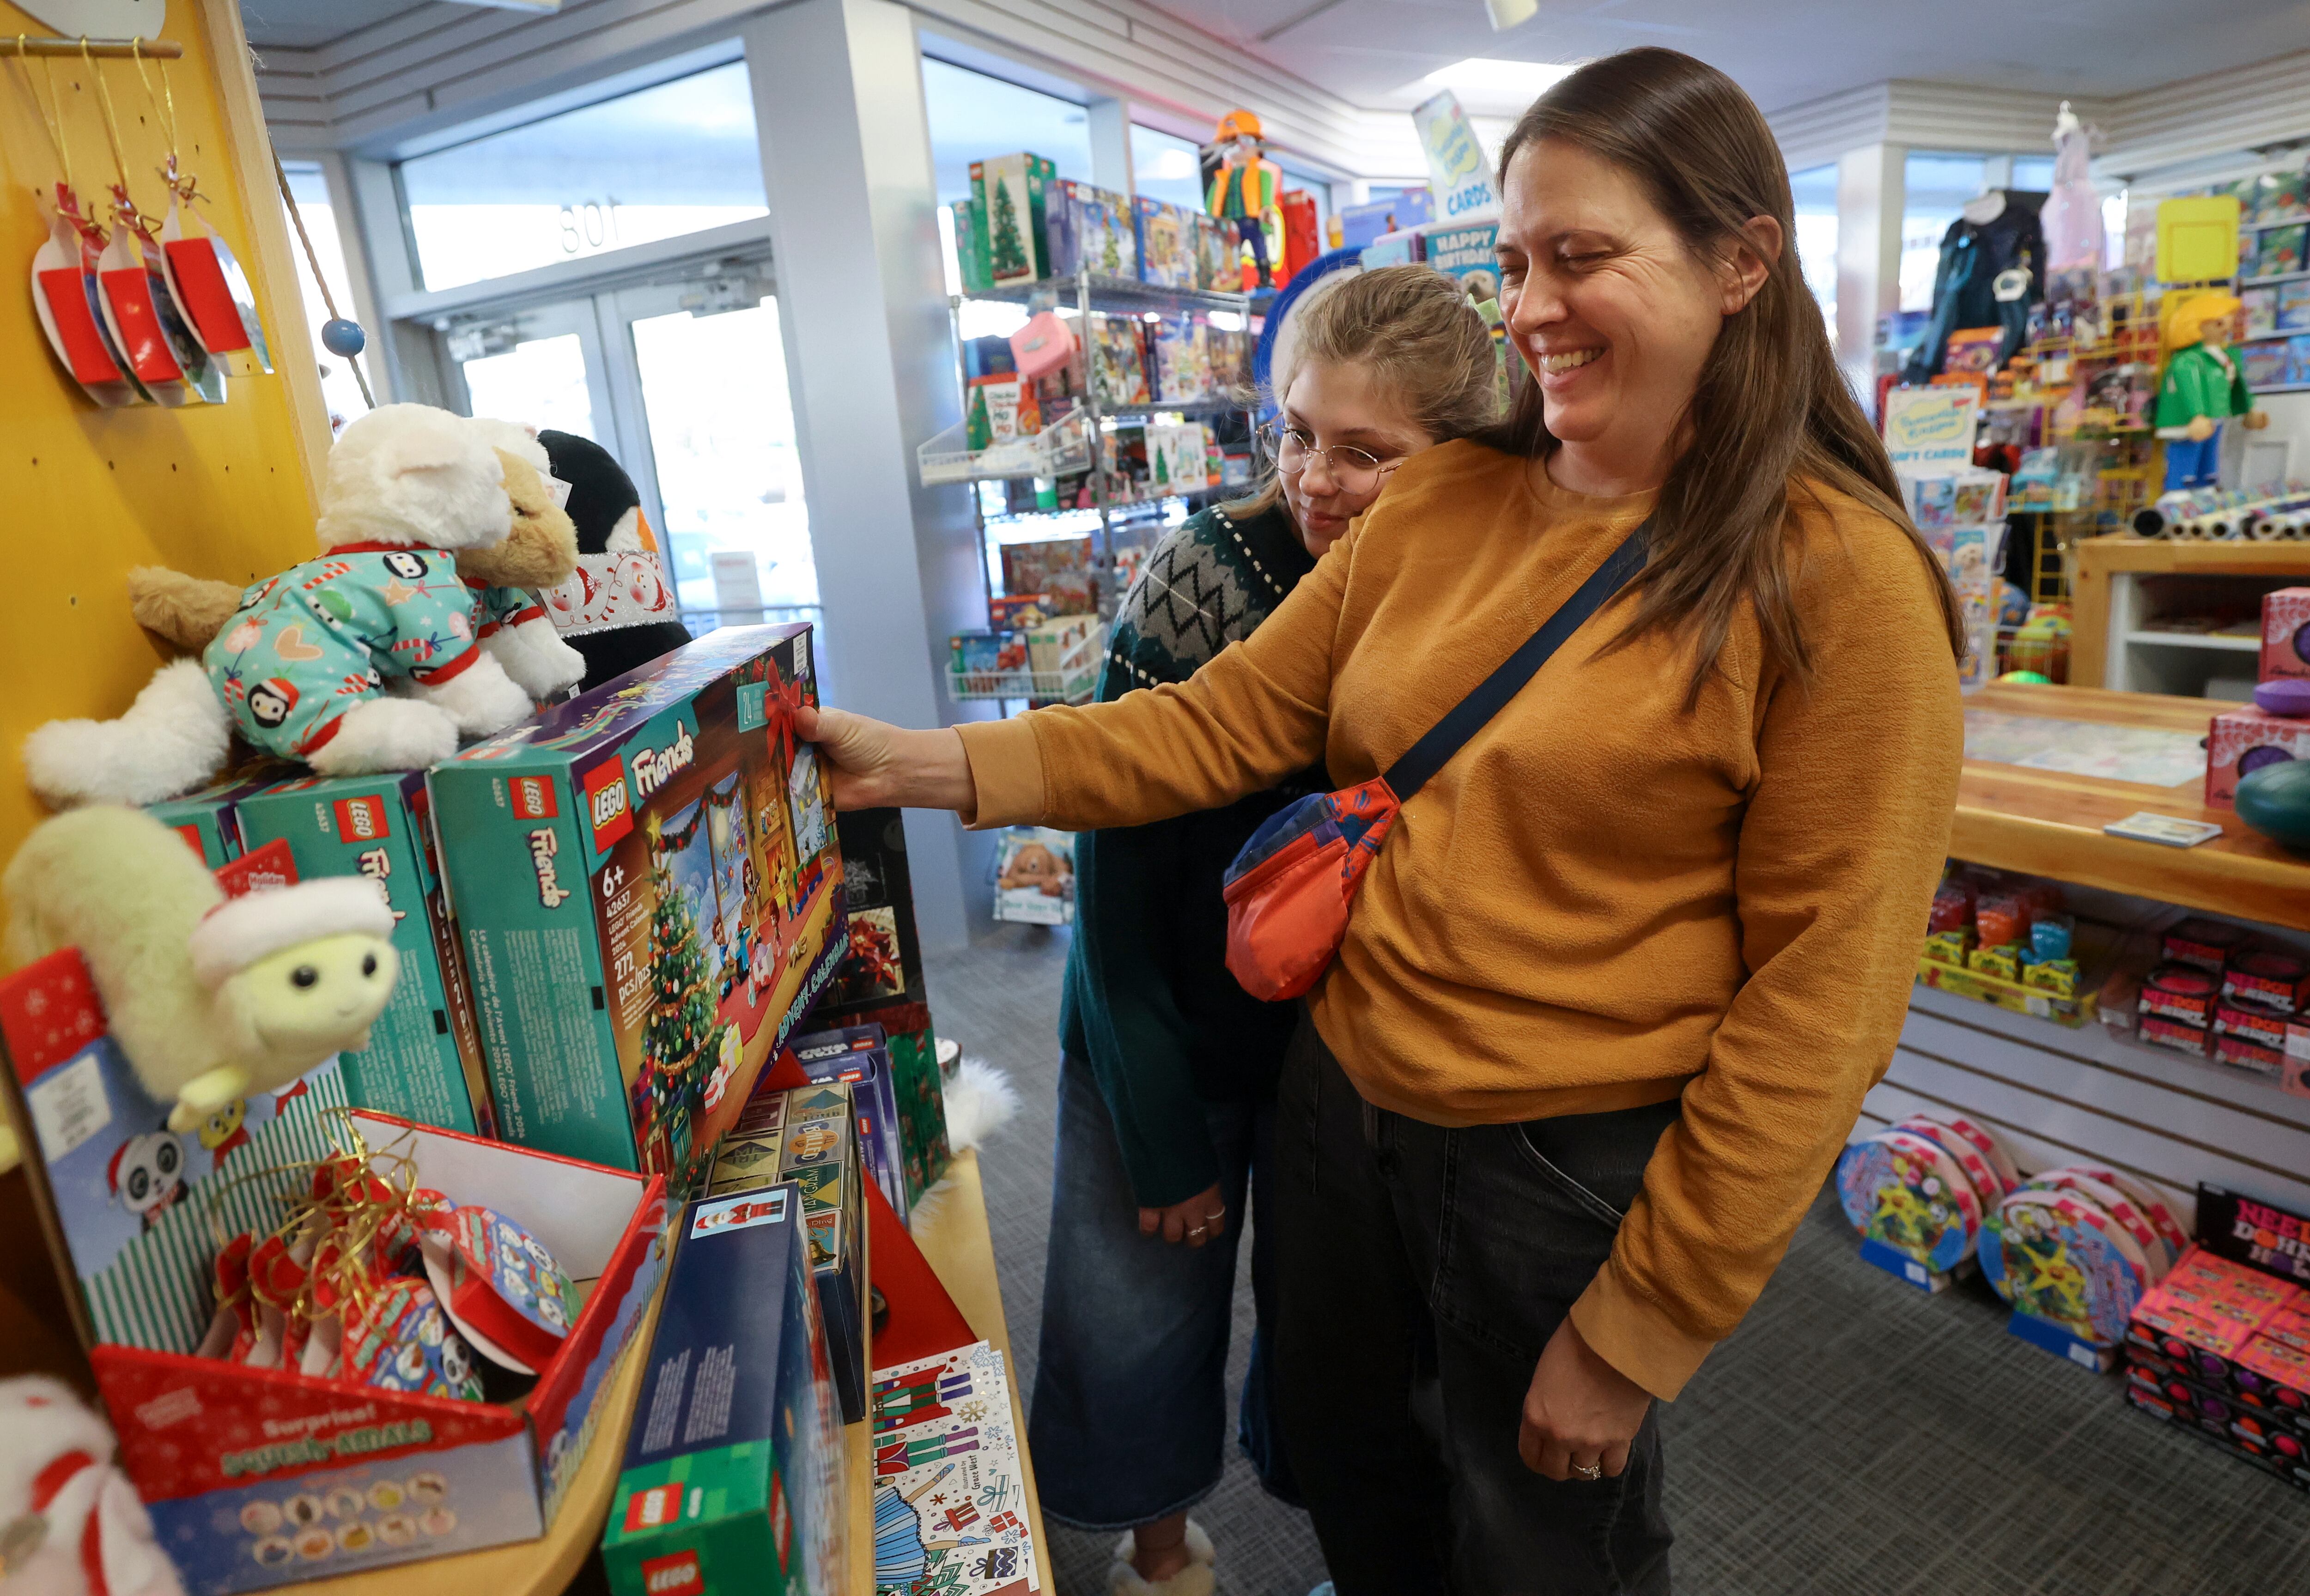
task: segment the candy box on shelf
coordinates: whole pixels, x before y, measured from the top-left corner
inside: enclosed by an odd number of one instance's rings
[[[2237,784],[2258,768],[2288,759],[2310,758],[2310,719],[2274,716],[2252,706],[2244,706],[2213,716],[2209,736],[2205,802],[2209,808],[2233,809]]]
[[[2210,1032],[2203,1028],[2144,1012],[2139,1019],[2136,1033],[2142,1041],[2200,1057],[2210,1056],[2212,1040]]]
[[[347,1097],[353,1104],[456,1131],[493,1135],[494,1125],[482,1052],[456,935],[442,890],[422,771],[330,779],[310,776],[282,782],[239,802],[238,826],[250,850],[277,839],[286,841],[300,879],[357,874],[373,880],[395,913],[394,941],[402,969],[389,1003],[372,1028],[369,1047],[340,1055]]]
[[[0,1022],[21,1122],[32,1129],[25,1159],[37,1206],[129,1476],[191,1593],[215,1596],[536,1538],[552,1522],[599,1418],[597,1398],[656,1284],[663,1184],[357,1110],[345,1114],[343,1084],[333,1062],[280,1095],[253,1099],[194,1132],[174,1135],[111,1040],[78,951],[65,949],[0,981]],[[567,1274],[587,1286],[583,1304],[518,1406],[430,1395],[195,1356],[218,1311],[210,1286],[220,1233],[270,1230],[315,1162],[354,1141],[411,1156],[428,1186],[520,1219]]]
[[[2261,681],[2286,678],[2310,678],[2310,587],[2288,587],[2264,594],[2262,603],[2262,644],[2259,675]]]
[[[783,1089],[766,1085],[749,1100],[716,1155],[707,1194],[717,1198],[762,1192],[781,1182],[791,1183],[798,1194],[843,1423],[854,1422],[864,1413],[866,1293],[863,1171],[851,1088],[846,1083],[833,1082]]]
[[[2221,977],[2232,955],[2245,944],[2247,935],[2241,928],[2228,924],[2193,916],[2178,922],[2163,932],[2161,942],[2164,959],[2169,963],[2192,965]]]
[[[678,1191],[690,1191],[769,1058],[829,982],[845,947],[840,867],[826,768],[793,731],[795,709],[815,699],[808,625],[725,629],[465,751],[431,772],[430,788],[452,908],[463,932],[500,1135],[527,1147],[664,1175]]]
[[[2284,1052],[2239,1035],[2216,1035],[2212,1043],[2212,1056],[2218,1062],[2264,1076],[2275,1083],[2282,1077],[2285,1061]]]
[[[2269,949],[2248,949],[2234,955],[2224,976],[2224,995],[2236,998],[2282,1015],[2289,1015],[2310,1007],[2310,965],[2293,954]],[[2282,1039],[2271,1039],[2274,1045],[2282,1045]]]
[[[951,1158],[924,963],[915,917],[902,811],[892,808],[847,811],[837,819],[845,867],[844,889],[848,915],[848,950],[812,1019],[829,1026],[879,1025],[890,1056],[902,1150],[907,1201],[898,1210],[905,1214],[944,1172]]]
[[[610,1589],[620,1596],[661,1596],[672,1591],[725,1596],[838,1596],[848,1589],[843,1442],[798,1191],[793,1185],[777,1184],[734,1195],[699,1199],[674,1217],[674,1246],[623,1463],[601,1544]]]

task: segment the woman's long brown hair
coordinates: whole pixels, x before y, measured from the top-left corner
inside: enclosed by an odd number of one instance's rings
[[[1790,499],[1816,481],[1857,499],[1902,529],[1928,569],[1955,655],[1967,653],[1965,620],[1941,562],[1912,525],[1886,450],[1838,369],[1820,312],[1801,276],[1790,181],[1776,142],[1754,102],[1724,74],[1680,52],[1646,46],[1595,60],[1555,84],[1521,117],[1500,150],[1502,187],[1519,152],[1543,139],[1574,145],[1633,175],[1698,260],[1723,262],[1751,219],[1767,215],[1778,222],[1784,245],[1747,307],[1727,318],[1701,373],[1688,414],[1691,439],[1660,490],[1635,617],[1620,642],[1655,629],[1689,637],[1697,653],[1688,708],[1715,665],[1738,611],[1752,608],[1767,648],[1802,682],[1812,666],[1795,609],[1789,555]],[[1559,446],[1546,427],[1539,383],[1525,381],[1507,419],[1487,440],[1509,452],[1544,458]]]

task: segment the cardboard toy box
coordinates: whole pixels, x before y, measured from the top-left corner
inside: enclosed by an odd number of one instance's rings
[[[1057,181],[1055,163],[1026,152],[971,162],[969,166],[970,197],[978,257],[984,261],[989,287],[1030,282],[1050,275],[1046,196]]]
[[[351,1103],[457,1132],[496,1135],[481,1047],[458,941],[443,894],[422,771],[334,779],[308,776],[283,782],[239,800],[236,820],[245,846],[252,850],[277,839],[287,842],[300,879],[360,874],[375,880],[395,914],[394,942],[402,966],[391,1001],[373,1028],[369,1047],[339,1055]]]
[[[245,848],[238,817],[239,803],[297,774],[301,768],[264,759],[252,767],[229,774],[210,785],[183,797],[147,806],[147,811],[178,832],[212,871],[239,856]]]
[[[813,1288],[799,1189],[784,1184],[692,1202],[673,1227],[676,1241],[632,1427],[601,1548],[609,1585],[620,1596],[840,1596],[847,1592],[847,1513],[844,1449],[818,1297]]]
[[[665,1205],[662,1183],[346,1108],[337,1065],[327,1063],[281,1094],[254,1098],[195,1131],[175,1135],[113,1041],[78,950],[65,949],[0,980],[0,1028],[17,1122],[31,1128],[25,1166],[71,1311],[119,1442],[119,1458],[192,1596],[221,1596],[536,1538],[551,1524],[593,1435],[601,1390],[656,1287]],[[518,1405],[434,1398],[194,1356],[216,1312],[210,1284],[218,1231],[269,1230],[312,1162],[352,1141],[412,1157],[424,1184],[519,1219],[587,1293],[568,1336]]]
[[[899,1126],[893,1072],[884,1035],[880,1025],[871,1023],[821,1031],[791,1038],[790,1049],[803,1072],[814,1083],[839,1082],[851,1088],[864,1174],[878,1184],[901,1219],[908,1211],[903,1172],[904,1156]]]
[[[2288,587],[2264,594],[2262,603],[2262,641],[2260,657],[2259,680],[2266,681],[2285,678],[2310,678],[2310,587]]]
[[[466,750],[431,772],[430,787],[452,913],[462,929],[499,1134],[526,1147],[665,1176],[677,1193],[689,1193],[769,1058],[829,982],[844,949],[842,874],[827,774],[812,748],[793,737],[793,709],[815,699],[808,625],[726,629]]]
[[[952,1596],[1027,1596],[1046,1589],[1028,1510],[1025,1477],[1003,1352],[986,1340],[875,1369],[873,1414],[877,1592],[936,1591]]]
[[[903,1158],[907,1212],[944,1173],[951,1159],[925,971],[914,912],[902,811],[893,808],[848,811],[838,816],[848,916],[848,950],[812,1019],[828,1026],[879,1025],[890,1056]]]
[[[2206,807],[2232,810],[2238,783],[2247,775],[2267,764],[2290,759],[2310,759],[2310,720],[2274,716],[2250,705],[2214,715],[2207,743]]]
[[[866,1294],[863,1162],[858,1144],[855,1106],[847,1083],[819,1083],[800,1087],[760,1090],[749,1100],[716,1153],[707,1195],[722,1197],[762,1191],[780,1182],[793,1183],[800,1195],[836,1391],[844,1423],[855,1422],[864,1412]]]

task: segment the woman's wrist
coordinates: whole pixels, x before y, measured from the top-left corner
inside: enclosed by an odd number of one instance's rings
[[[903,742],[895,765],[903,774],[904,791],[895,801],[899,806],[950,810],[969,820],[977,809],[976,785],[960,732],[950,727],[899,733]]]

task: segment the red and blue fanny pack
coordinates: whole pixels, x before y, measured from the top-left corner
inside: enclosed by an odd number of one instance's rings
[[[1265,820],[1238,852],[1224,877],[1223,896],[1229,913],[1227,966],[1249,994],[1268,1001],[1294,998],[1308,991],[1329,966],[1343,940],[1352,900],[1403,805],[1523,688],[1560,646],[1645,566],[1649,519],[1638,527],[1522,646],[1406,751],[1385,774],[1348,789],[1305,797]]]

